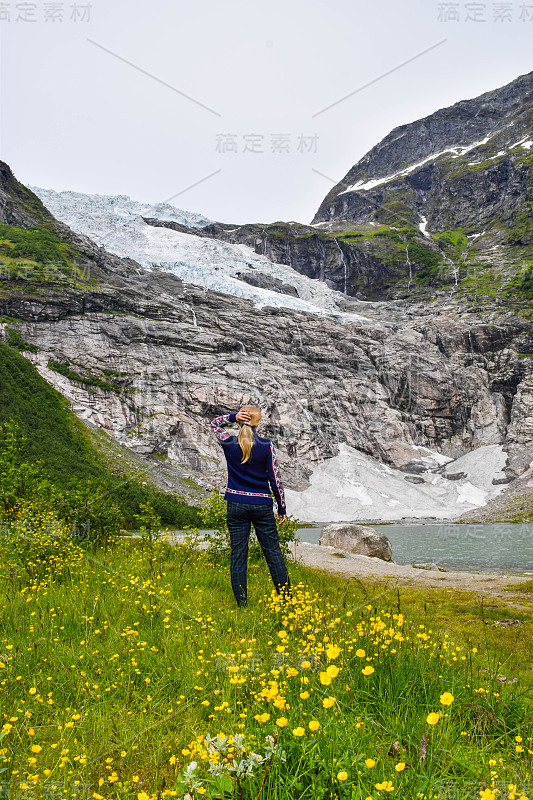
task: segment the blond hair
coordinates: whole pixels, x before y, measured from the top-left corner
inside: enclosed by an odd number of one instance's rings
[[[252,405],[246,405],[239,410],[243,411],[247,411],[251,418],[249,423],[243,423],[238,435],[238,442],[243,454],[241,464],[247,462],[250,458],[252,448],[254,441],[255,429],[261,421],[261,412],[259,407]]]

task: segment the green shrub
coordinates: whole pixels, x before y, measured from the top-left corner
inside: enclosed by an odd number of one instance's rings
[[[117,385],[104,380],[96,376],[82,376],[66,364],[53,359],[49,359],[47,366],[52,370],[75,382],[83,384],[87,386],[94,386],[106,391],[110,391],[116,393],[122,393],[123,387]]]
[[[161,518],[154,510],[151,504],[148,502],[140,504],[140,514],[136,514],[135,518],[139,524],[139,528],[141,532],[143,543],[147,542],[151,548],[154,542],[160,538],[161,534]]]
[[[409,260],[426,270],[438,270],[442,260],[439,254],[427,247],[417,242],[409,242]]]
[[[12,258],[26,258],[41,264],[52,263],[68,266],[70,253],[68,247],[57,235],[46,229],[39,227],[24,229],[0,223],[0,252]]]
[[[26,351],[34,353],[38,352],[38,348],[34,344],[28,343],[24,340],[19,331],[10,327],[6,327],[7,334],[7,338],[6,342],[8,346],[12,347],[20,351]]]
[[[533,264],[528,263],[520,271],[509,283],[504,292],[505,296],[521,295],[524,299],[529,300],[533,299]]]
[[[455,230],[447,230],[443,232],[435,234],[434,238],[440,243],[447,244],[457,248],[465,248],[468,244],[468,239],[461,229]]]
[[[389,228],[385,227],[381,227],[373,233],[373,237],[383,237],[387,238],[396,243],[402,244],[402,240],[398,232]]]

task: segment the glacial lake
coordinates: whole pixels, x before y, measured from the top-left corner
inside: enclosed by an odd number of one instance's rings
[[[465,571],[528,573],[533,575],[533,523],[456,524],[450,523],[436,523],[415,525],[389,524],[369,526],[386,535],[391,543],[394,561],[400,565],[432,562],[449,570]],[[315,527],[299,529],[298,534],[302,541],[318,544],[319,537],[324,524]]]
[[[493,573],[503,572],[533,575],[533,523],[456,524],[452,523],[404,524],[390,524],[372,525],[367,526],[384,533],[391,543],[393,560],[401,565],[432,563],[452,571],[469,571]],[[300,528],[297,533],[301,541],[318,544],[321,531],[328,522],[310,527]],[[130,531],[130,535],[138,536],[139,532]],[[181,529],[169,533],[182,534]],[[213,531],[202,530],[203,535]]]

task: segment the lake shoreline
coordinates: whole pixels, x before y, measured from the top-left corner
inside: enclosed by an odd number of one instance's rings
[[[533,523],[468,523],[460,525],[431,521],[415,524],[403,520],[401,524],[387,523],[379,526],[367,523],[363,527],[377,532],[389,540],[392,548],[392,557],[398,565],[419,567],[434,565],[434,571],[479,573],[489,575],[504,575],[533,576]],[[318,545],[325,525],[320,523],[313,526],[298,528],[297,535],[301,541]],[[349,528],[351,523],[345,523]]]
[[[348,524],[379,526],[416,525],[450,525],[485,524],[461,519],[455,519],[427,517],[426,518],[418,517],[406,517],[396,520],[389,520],[385,521],[379,520],[345,520],[333,523],[317,522],[299,523],[297,528],[317,528],[322,527],[328,524],[337,524],[341,525]]]
[[[502,591],[511,584],[516,585],[516,591],[520,592],[520,584],[531,581],[532,576],[522,573],[499,572],[451,571],[432,570],[416,568],[411,565],[401,565],[394,562],[386,562],[378,558],[346,553],[337,548],[301,541],[291,546],[291,552],[296,561],[304,566],[320,569],[350,579],[390,580],[396,583],[409,584],[415,587],[459,589],[459,590],[493,594]]]

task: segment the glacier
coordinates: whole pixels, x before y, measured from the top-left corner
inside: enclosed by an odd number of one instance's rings
[[[330,288],[323,282],[300,274],[291,267],[274,262],[243,244],[233,244],[216,239],[202,238],[195,235],[147,224],[142,217],[154,217],[161,220],[178,222],[192,229],[203,227],[211,222],[205,217],[178,209],[168,203],[152,205],[133,201],[126,195],[111,196],[86,194],[70,191],[57,191],[31,185],[32,190],[55,217],[78,233],[86,235],[99,245],[116,255],[133,259],[145,270],[162,269],[175,273],[186,283],[250,300],[259,308],[266,306],[277,306],[334,318],[341,323],[355,322],[380,327],[384,324],[363,315],[341,311],[337,301],[345,296]],[[299,297],[249,285],[235,276],[238,272],[260,272],[295,287]]]

